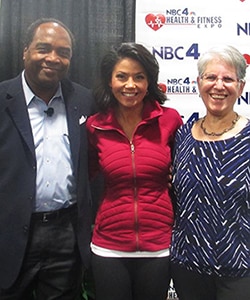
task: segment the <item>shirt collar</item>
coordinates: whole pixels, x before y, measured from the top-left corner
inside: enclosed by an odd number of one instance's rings
[[[29,105],[34,98],[38,98],[32,91],[28,85],[26,80],[24,74],[25,71],[23,69],[22,76],[22,85],[25,97],[25,99],[27,106]],[[57,98],[61,98],[63,101],[63,98],[61,84],[59,81],[59,85],[57,90],[55,94],[51,99],[50,102],[54,99]]]

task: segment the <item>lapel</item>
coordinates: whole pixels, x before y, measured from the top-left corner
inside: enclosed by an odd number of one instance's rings
[[[7,91],[6,98],[6,102],[11,116],[23,139],[27,145],[32,154],[35,160],[35,153],[33,137],[26,104],[21,81],[21,74],[17,78],[13,79]],[[77,170],[78,166],[78,162],[80,143],[80,135],[79,116],[80,118],[79,104],[78,106],[80,100],[74,91],[74,88],[72,84],[69,80],[62,80],[62,88],[63,96],[65,101],[67,117],[69,135],[72,158],[74,169]]]
[[[80,133],[79,118],[80,114],[79,109],[79,99],[76,94],[73,86],[71,82],[67,79],[62,81],[62,91],[65,103],[67,115],[68,128],[70,143],[72,158],[74,169],[75,170],[79,169],[78,168],[78,162],[80,143]]]
[[[20,133],[20,134],[27,145],[33,156],[35,159],[35,153],[34,144],[31,126],[30,123],[26,104],[21,81],[21,76],[20,74],[17,78],[13,79],[11,84],[9,86],[8,91],[7,89],[6,100],[7,106],[14,122]]]

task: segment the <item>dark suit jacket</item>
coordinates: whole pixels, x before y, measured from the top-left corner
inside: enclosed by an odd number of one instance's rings
[[[36,180],[36,160],[32,132],[21,82],[21,75],[13,79],[0,83],[0,288],[7,288],[12,285],[17,277],[20,270],[25,252],[28,236],[33,204],[35,200]],[[66,107],[70,141],[74,171],[78,184],[77,200],[78,206],[78,218],[79,222],[78,231],[78,242],[84,265],[87,266],[89,261],[89,248],[91,229],[91,222],[90,193],[88,181],[87,150],[87,140],[85,126],[85,122],[80,126],[79,121],[82,116],[89,116],[92,112],[92,98],[90,92],[85,88],[66,79],[62,81],[62,89]]]

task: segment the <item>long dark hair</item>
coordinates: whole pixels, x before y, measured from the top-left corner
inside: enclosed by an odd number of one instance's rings
[[[113,95],[109,84],[111,80],[113,70],[118,61],[125,58],[129,58],[133,59],[137,61],[142,65],[145,70],[148,80],[148,93],[144,100],[144,101],[153,100],[157,101],[162,105],[166,100],[166,96],[160,89],[158,85],[159,64],[155,58],[143,45],[135,43],[123,43],[117,48],[113,48],[105,54],[101,61],[97,78],[93,91],[96,102],[98,107],[100,111],[105,112],[111,107],[115,105],[117,102]]]

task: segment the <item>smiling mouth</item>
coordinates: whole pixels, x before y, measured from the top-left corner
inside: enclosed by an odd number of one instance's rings
[[[137,95],[138,94],[134,92],[134,93],[123,92],[122,95],[126,97],[133,97]]]
[[[59,69],[58,66],[41,65],[41,68],[46,71],[53,72],[59,72],[60,71],[60,67]]]
[[[57,72],[58,70],[59,69],[48,67],[43,67],[44,70],[49,71]]]
[[[215,100],[222,100],[226,98],[228,96],[226,95],[212,94],[210,94],[211,98],[213,98]]]

